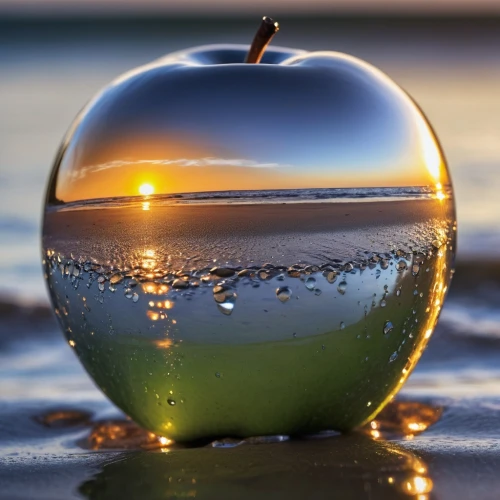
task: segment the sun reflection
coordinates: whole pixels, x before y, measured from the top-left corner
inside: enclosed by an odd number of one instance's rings
[[[436,199],[438,199],[440,201],[444,200],[446,197],[446,196],[443,191],[437,191],[436,194]]]
[[[408,437],[423,432],[440,418],[443,409],[415,402],[391,402],[377,416],[377,417],[366,425],[364,432],[368,434],[374,439],[383,438],[387,438],[390,436],[404,436]]]
[[[441,170],[444,164],[440,150],[432,132],[421,114],[418,114],[416,120],[421,142],[422,152],[425,165],[433,179],[440,184]]]
[[[169,286],[165,284],[158,284],[154,282],[144,282],[146,283],[142,283],[142,289],[144,293],[154,295],[162,295],[166,294],[169,290]],[[169,303],[171,302],[169,301],[165,301]],[[167,309],[172,307],[166,307]],[[154,306],[154,301],[153,304]]]
[[[149,211],[150,209],[150,202],[142,202],[142,210],[145,211]]]
[[[165,339],[155,340],[154,343],[158,348],[165,349],[169,349],[173,344],[173,343],[172,339],[167,338]]]
[[[405,483],[405,488],[408,493],[412,495],[421,495],[432,491],[433,485],[432,481],[429,477],[415,476]]]
[[[161,448],[163,452],[167,446],[173,444],[173,441],[167,438],[158,436],[141,428],[131,421],[109,420],[96,422],[93,426],[87,440],[88,447],[94,450],[145,449],[149,450]]]
[[[147,311],[147,317],[152,321],[156,321],[160,319],[160,314],[157,313],[152,311]]]
[[[139,188],[139,193],[144,196],[149,196],[153,194],[154,192],[154,188],[151,184],[147,183],[143,183]]]
[[[162,446],[167,446],[172,443],[172,440],[169,439],[165,437],[159,437],[159,441]]]

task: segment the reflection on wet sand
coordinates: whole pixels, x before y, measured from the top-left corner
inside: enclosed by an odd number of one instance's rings
[[[358,432],[350,435],[328,434],[290,439],[280,436],[195,443],[189,446],[181,446],[147,432],[128,420],[117,420],[96,422],[82,445],[97,450],[127,449],[138,451],[107,463],[94,477],[81,485],[78,491],[90,499],[113,498],[117,497],[178,498],[194,497],[203,499],[220,498],[251,499],[266,492],[269,497],[290,499],[301,498],[329,498],[333,491],[338,498],[396,499],[401,498],[428,500],[433,484],[427,466],[420,458],[400,445],[381,439],[388,436],[393,438],[412,437],[437,421],[443,409],[416,402],[392,402],[382,411],[378,417]],[[147,452],[137,450],[156,450]],[[328,439],[317,439],[324,436]]]
[[[408,498],[427,500],[433,485],[426,464],[415,455],[400,446],[384,441],[376,441],[362,435],[357,434],[322,440],[303,440],[282,443],[240,446],[227,449],[202,448],[177,450],[161,453],[142,452],[128,455],[105,465],[99,473],[81,485],[79,491],[87,498],[94,500],[105,498],[177,498],[194,497],[204,499],[253,499],[257,497],[279,499],[330,498],[355,499],[366,498],[370,500]]]

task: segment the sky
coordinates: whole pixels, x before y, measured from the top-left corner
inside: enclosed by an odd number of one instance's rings
[[[448,14],[475,13],[479,14],[492,13],[500,14],[500,0],[306,0],[245,0],[241,1],[229,0],[72,0],[0,0],[0,14],[7,12],[47,15],[71,13],[123,13],[130,12],[153,13],[157,12],[190,14],[251,13],[265,11],[270,14],[290,14],[303,12],[312,13],[338,12],[355,13],[410,13],[431,14],[444,13]]]

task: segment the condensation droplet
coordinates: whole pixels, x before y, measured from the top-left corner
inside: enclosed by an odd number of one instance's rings
[[[167,398],[167,402],[170,406],[174,406],[176,405],[176,401],[170,398],[168,400]]]
[[[281,287],[276,290],[276,294],[278,299],[283,303],[287,302],[291,297],[292,295],[292,290],[287,286],[285,287]]]
[[[111,274],[110,280],[109,280],[111,284],[115,285],[120,283],[123,279],[123,277],[120,273],[116,273],[112,275]]]
[[[265,269],[261,269],[258,273],[259,278],[262,280],[266,280],[270,278],[270,276],[269,272]]]
[[[393,329],[394,327],[391,321],[387,321],[384,323],[383,330],[384,335],[386,335],[390,333]]]
[[[345,281],[341,281],[343,282],[340,282],[337,288],[338,292],[343,295],[346,293],[347,286],[347,282]]]
[[[225,315],[229,315],[228,316],[232,314],[234,307],[234,303],[230,302],[226,302],[222,303],[216,304],[219,311]]]
[[[335,271],[325,271],[324,275],[327,281],[331,284],[332,284],[336,281],[337,277],[337,272]]]
[[[189,287],[189,283],[182,279],[178,278],[173,281],[172,286],[175,289],[186,289]]]
[[[312,277],[308,277],[305,282],[305,285],[308,290],[313,291],[315,287],[316,283],[316,279]]]

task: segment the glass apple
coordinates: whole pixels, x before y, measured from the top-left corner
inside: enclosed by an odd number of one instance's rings
[[[48,186],[43,230],[44,268],[53,306],[70,345],[96,383],[116,405],[146,429],[181,442],[207,437],[310,433],[326,429],[347,431],[369,420],[396,394],[416,364],[434,329],[452,273],[456,226],[451,184],[443,154],[431,126],[413,100],[381,71],[356,58],[336,52],[308,52],[285,48],[268,48],[259,64],[246,64],[247,46],[226,45],[200,47],[175,53],[119,77],[96,96],[78,116],[62,142]]]

